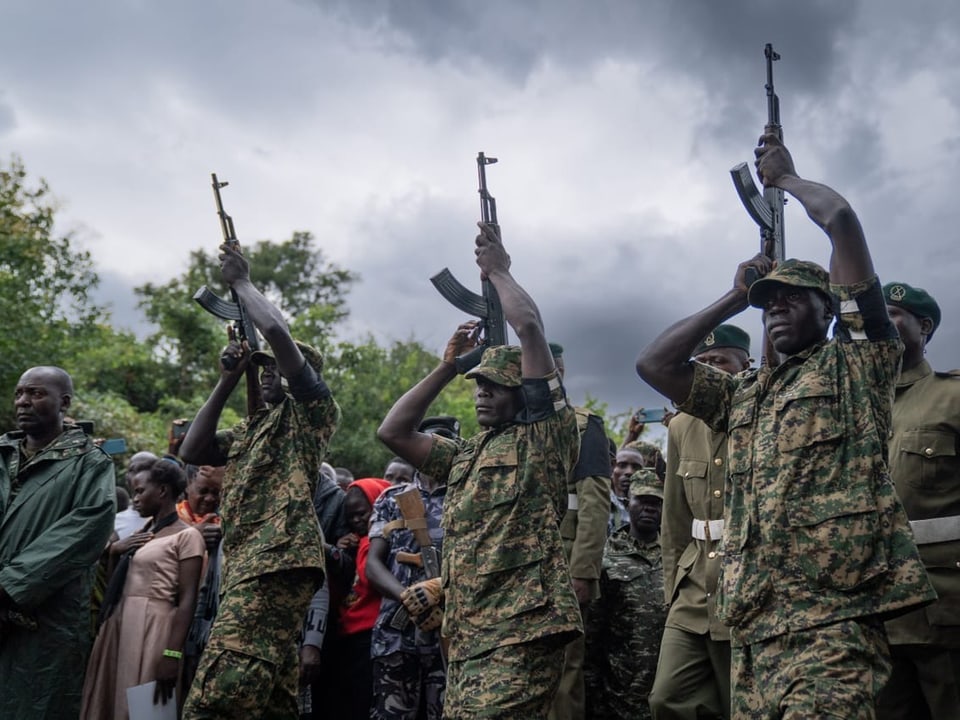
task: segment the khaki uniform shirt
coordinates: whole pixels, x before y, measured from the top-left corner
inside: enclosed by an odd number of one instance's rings
[[[695,539],[691,533],[693,521],[723,520],[724,481],[727,469],[726,435],[711,430],[706,424],[690,415],[680,413],[671,420],[668,429],[666,471],[661,532],[663,554],[665,598],[670,607],[665,626],[701,635],[709,633],[712,640],[729,640],[729,630],[718,618],[716,612],[716,595],[721,559],[721,536],[708,540]]]
[[[833,286],[841,307],[834,339],[806,349],[772,369],[767,367],[733,376],[695,362],[692,393],[678,409],[702,418],[713,430],[728,434],[729,480],[725,496],[724,552],[718,602],[720,618],[732,627],[731,640],[738,647],[790,632],[848,619],[899,611],[931,602],[935,597],[886,466],[892,400],[902,347],[886,312],[877,277],[853,286]]]
[[[958,373],[935,373],[924,360],[920,365],[902,373],[897,383],[890,446],[891,475],[908,517],[913,521],[934,518],[960,516],[960,380]],[[936,603],[886,623],[891,644],[931,644],[960,649],[960,553],[960,535],[953,540],[918,544],[920,555],[939,597]]]
[[[591,600],[600,595],[599,583],[604,547],[607,539],[610,510],[609,450],[602,419],[579,406],[576,410],[581,449],[580,456],[568,483],[568,496],[567,507],[560,528],[571,577],[589,582]],[[606,464],[606,473],[597,466],[597,459]]]
[[[558,526],[567,505],[567,479],[578,456],[579,438],[575,416],[555,372],[543,379],[524,381],[528,419],[480,432],[462,445],[434,434],[432,450],[419,471],[432,477],[448,477],[443,512],[442,582],[445,604],[442,634],[450,639],[449,658],[452,662],[472,658],[492,649],[560,634],[566,642],[582,631],[579,607],[574,595]],[[530,400],[533,385],[544,391],[532,393],[540,400]]]

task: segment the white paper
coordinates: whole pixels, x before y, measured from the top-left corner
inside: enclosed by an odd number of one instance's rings
[[[130,720],[177,720],[177,709],[176,693],[164,704],[154,704],[153,700],[156,684],[156,680],[141,685],[132,687],[126,689]]]

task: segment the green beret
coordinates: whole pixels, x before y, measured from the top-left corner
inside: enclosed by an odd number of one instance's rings
[[[929,293],[921,288],[915,288],[903,282],[890,282],[883,286],[883,296],[887,304],[901,307],[919,318],[929,318],[934,325],[928,337],[928,341],[941,322],[941,311],[939,306]]]
[[[519,346],[503,345],[488,347],[483,353],[480,363],[465,374],[466,379],[483,377],[494,383],[509,387],[518,387],[522,384],[521,361],[521,350]]]
[[[816,263],[795,259],[789,259],[780,263],[767,275],[753,282],[748,291],[748,304],[762,309],[770,293],[775,289],[778,284],[819,290],[828,297],[833,297],[830,288],[829,273]]]
[[[550,341],[549,345],[552,356],[555,358],[562,357],[564,350],[563,346],[557,343],[551,342]]]
[[[742,329],[733,325],[723,324],[716,327],[696,348],[693,353],[694,357],[715,348],[735,348],[743,350],[749,355],[750,349],[750,336]]]
[[[639,496],[651,496],[663,499],[664,495],[664,482],[660,480],[655,471],[651,468],[641,468],[632,474],[630,478],[629,489],[629,493],[630,497]]]

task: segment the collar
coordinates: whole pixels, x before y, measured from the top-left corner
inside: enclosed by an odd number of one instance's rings
[[[924,359],[916,366],[908,370],[902,371],[896,382],[897,389],[905,388],[930,375],[933,371],[928,361]]]

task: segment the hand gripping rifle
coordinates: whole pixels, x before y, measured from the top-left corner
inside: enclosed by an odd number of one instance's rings
[[[456,358],[457,373],[463,374],[479,363],[483,352],[487,347],[507,344],[506,324],[500,300],[492,283],[488,280],[481,280],[481,295],[474,293],[461,284],[446,267],[445,268],[429,279],[443,297],[461,311],[480,318],[482,330],[481,344],[466,354]],[[477,157],[481,218],[482,222],[496,225],[499,232],[495,198],[487,190],[485,169],[486,165],[496,163],[498,158],[486,157],[482,151]]]
[[[225,300],[204,285],[194,294],[193,299],[205,310],[216,317],[230,322],[230,337],[242,343],[246,341],[251,353],[260,349],[257,332],[235,290],[230,288],[231,301]],[[219,181],[216,174],[211,173],[212,186],[224,241],[228,245],[239,250],[239,243],[235,231],[232,217],[225,212],[221,198],[220,189],[229,185],[227,181]],[[262,405],[260,390],[256,367],[251,364],[246,370],[248,415],[254,414]],[[229,371],[236,366],[237,358],[230,356],[224,356],[220,360]]]
[[[754,183],[747,163],[740,163],[730,170],[736,191],[749,215],[759,227],[761,239],[761,253],[778,263],[785,259],[784,229],[784,206],[786,201],[782,188],[766,187],[761,194]],[[782,141],[783,137],[780,115],[779,98],[774,90],[773,73],[773,62],[780,59],[780,55],[774,51],[771,43],[766,43],[764,50],[766,61],[766,89],[768,120],[764,133],[775,133]],[[778,365],[778,356],[764,333],[764,352],[761,364]],[[745,279],[748,287],[759,278],[752,268],[747,270]]]

